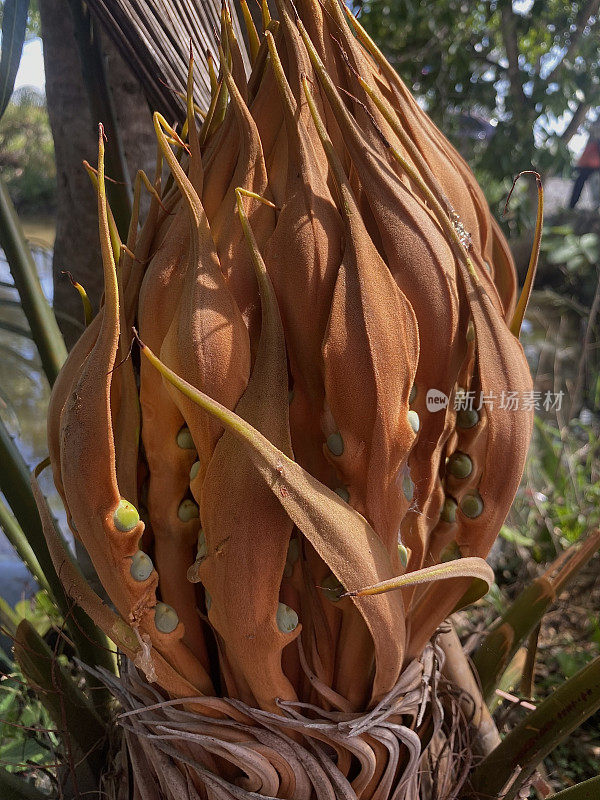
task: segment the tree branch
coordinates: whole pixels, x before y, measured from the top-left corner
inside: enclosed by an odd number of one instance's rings
[[[584,120],[590,105],[589,101],[581,101],[579,104],[566,128],[560,136],[561,141],[568,143],[572,137],[576,134],[578,129]]]
[[[564,69],[564,64],[570,60],[577,48],[589,19],[596,16],[600,7],[600,0],[588,0],[585,6],[580,10],[575,23],[575,30],[570,33],[569,44],[563,57],[555,66],[546,78],[547,83],[552,80],[556,80],[556,74]]]
[[[478,53],[476,50],[471,53],[473,60],[481,62],[504,73],[506,73],[508,69],[506,65],[500,63],[492,58],[488,55],[484,53]]]
[[[430,54],[433,49],[440,50],[443,46],[444,37],[448,35],[449,31],[449,27],[443,27],[427,42],[418,46],[413,49],[408,49],[393,57],[393,63],[399,65],[411,61],[419,60],[425,55]]]
[[[511,94],[516,105],[524,110],[528,108],[528,102],[523,90],[519,65],[519,54],[517,33],[515,16],[512,9],[512,2],[509,0],[505,0],[500,5],[501,23],[500,28],[508,64],[507,72],[511,90]]]

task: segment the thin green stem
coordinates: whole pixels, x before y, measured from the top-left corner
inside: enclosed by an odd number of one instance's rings
[[[26,565],[30,572],[36,580],[40,588],[44,589],[50,594],[52,593],[48,582],[35,553],[18,522],[4,502],[0,499],[0,527],[8,540],[14,548],[22,562]]]
[[[0,244],[5,254],[26,316],[36,345],[39,352],[44,372],[52,386],[67,355],[66,348],[53,312],[42,291],[35,262],[25,238],[21,225],[5,185],[0,178]]]
[[[65,620],[71,637],[82,660],[91,665],[101,665],[112,671],[114,667],[114,661],[105,636],[93,623],[87,615],[67,595],[53,564],[48,548],[31,486],[29,470],[14,442],[0,421],[0,488],[13,512],[20,527],[23,531],[45,577],[52,597]],[[96,703],[101,701],[101,692],[94,692]],[[65,543],[65,552],[69,551]]]

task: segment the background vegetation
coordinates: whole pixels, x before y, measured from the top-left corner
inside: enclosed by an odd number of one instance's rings
[[[56,169],[54,155],[54,148],[44,96],[35,90],[24,87],[15,93],[2,119],[0,130],[0,169],[16,208],[22,217],[45,216],[52,216],[56,209]]]
[[[597,45],[599,1],[569,2],[565,0],[487,0],[478,3],[455,0],[421,4],[412,0],[367,0],[360,5],[362,22],[427,108],[432,117],[468,157],[491,201],[499,200],[497,184],[505,196],[508,179],[521,170],[534,168],[545,177],[557,174],[569,175],[572,156],[568,146],[574,136],[596,118],[600,101],[600,52]]]

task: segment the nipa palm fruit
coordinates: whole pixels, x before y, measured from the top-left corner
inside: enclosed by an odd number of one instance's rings
[[[105,288],[103,306],[71,353],[53,390],[48,424],[52,468],[73,532],[85,546],[117,614],[107,631],[168,698],[207,698],[204,716],[240,722],[240,708],[260,710],[276,726],[297,717],[283,710],[298,702],[350,720],[392,696],[443,620],[491,575],[485,559],[509,508],[521,477],[532,425],[531,413],[502,407],[501,394],[528,392],[532,385],[522,348],[509,326],[515,311],[516,278],[509,251],[470,170],[412,97],[360,25],[336,0],[277,1],[277,21],[263,6],[265,27],[261,38],[249,22],[253,69],[247,79],[227,9],[223,8],[219,73],[212,82],[214,96],[199,125],[189,82],[187,120],[179,133],[155,113],[159,159],[154,185],[140,173],[128,242],[120,243],[106,202],[102,133],[99,138],[98,201]],[[324,726],[317,738],[333,747],[326,792],[296,772],[293,781],[270,739],[253,739],[251,717],[233,739],[261,751],[272,772],[254,792],[289,797],[391,797],[408,765],[387,740],[365,733],[351,744]],[[231,782],[244,767],[222,750],[203,767]],[[151,192],[150,212],[138,231],[139,194],[144,183]],[[437,410],[427,404],[430,391],[445,400]],[[288,742],[310,735],[291,725]],[[129,355],[135,327],[142,353]],[[456,408],[465,396],[490,400]]]

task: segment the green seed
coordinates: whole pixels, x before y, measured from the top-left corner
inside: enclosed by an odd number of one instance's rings
[[[332,602],[337,602],[341,599],[341,595],[344,592],[344,588],[337,578],[332,573],[321,582],[321,587],[326,597]]]
[[[408,563],[409,555],[408,549],[402,543],[398,543],[398,550],[400,561],[403,567],[406,567]]]
[[[177,444],[181,449],[195,449],[195,445],[190,431],[187,425],[184,425],[179,431],[176,438]]]
[[[475,331],[474,326],[472,321],[469,321],[466,334],[466,341],[469,342],[474,341],[475,337]]]
[[[205,589],[205,605],[207,613],[210,611],[212,603],[212,599],[210,594],[209,594],[208,590]]]
[[[415,486],[409,474],[405,473],[403,477],[402,483],[403,491],[405,498],[410,502],[412,502],[414,495],[414,490]]]
[[[207,556],[207,547],[206,538],[203,529],[200,529],[198,536],[197,547],[197,554],[196,559],[201,560]]]
[[[178,518],[183,522],[188,522],[199,517],[199,509],[197,504],[192,500],[186,497],[180,504],[178,510]]]
[[[479,413],[474,409],[467,408],[459,410],[457,414],[457,418],[456,422],[458,427],[465,429],[473,428],[479,421]]]
[[[446,522],[450,523],[454,523],[456,520],[457,503],[450,497],[446,497],[441,513],[441,519]]]
[[[481,496],[477,493],[471,493],[464,496],[461,501],[460,506],[462,513],[469,518],[476,518],[481,515],[484,505]]]
[[[280,602],[277,609],[276,618],[277,626],[282,633],[290,633],[294,631],[298,624],[298,615],[294,610],[285,604]]]
[[[453,541],[441,552],[440,557],[441,562],[445,562],[458,559],[462,557],[462,554],[456,542]]]
[[[417,389],[416,384],[413,384],[410,391],[409,396],[409,404],[412,404],[417,394]]]
[[[337,495],[345,502],[348,503],[350,499],[350,495],[349,492],[346,487],[342,486],[343,487],[339,487],[334,490]]]
[[[200,468],[201,465],[199,460],[198,460],[193,463],[191,468],[190,471],[190,482],[194,480],[197,476],[199,472]]]
[[[472,473],[473,465],[471,459],[467,454],[457,451],[450,456],[447,463],[447,469],[449,473],[455,477],[460,479],[468,477]]]
[[[175,610],[167,604],[162,602],[158,602],[155,608],[155,614],[154,618],[156,627],[160,632],[167,634],[174,631],[179,623],[179,619]]]
[[[130,570],[131,575],[137,582],[142,582],[148,579],[154,570],[153,562],[147,554],[140,550],[133,555]]]
[[[122,532],[128,532],[134,529],[139,522],[139,514],[136,508],[128,501],[122,498],[113,514],[113,521],[117,529]]]
[[[412,429],[413,429],[414,433],[418,433],[420,426],[420,422],[419,415],[413,410],[409,410],[407,416],[408,421]]]
[[[330,451],[334,456],[338,457],[342,455],[344,451],[344,444],[343,439],[339,431],[328,436],[326,442],[327,446]]]

